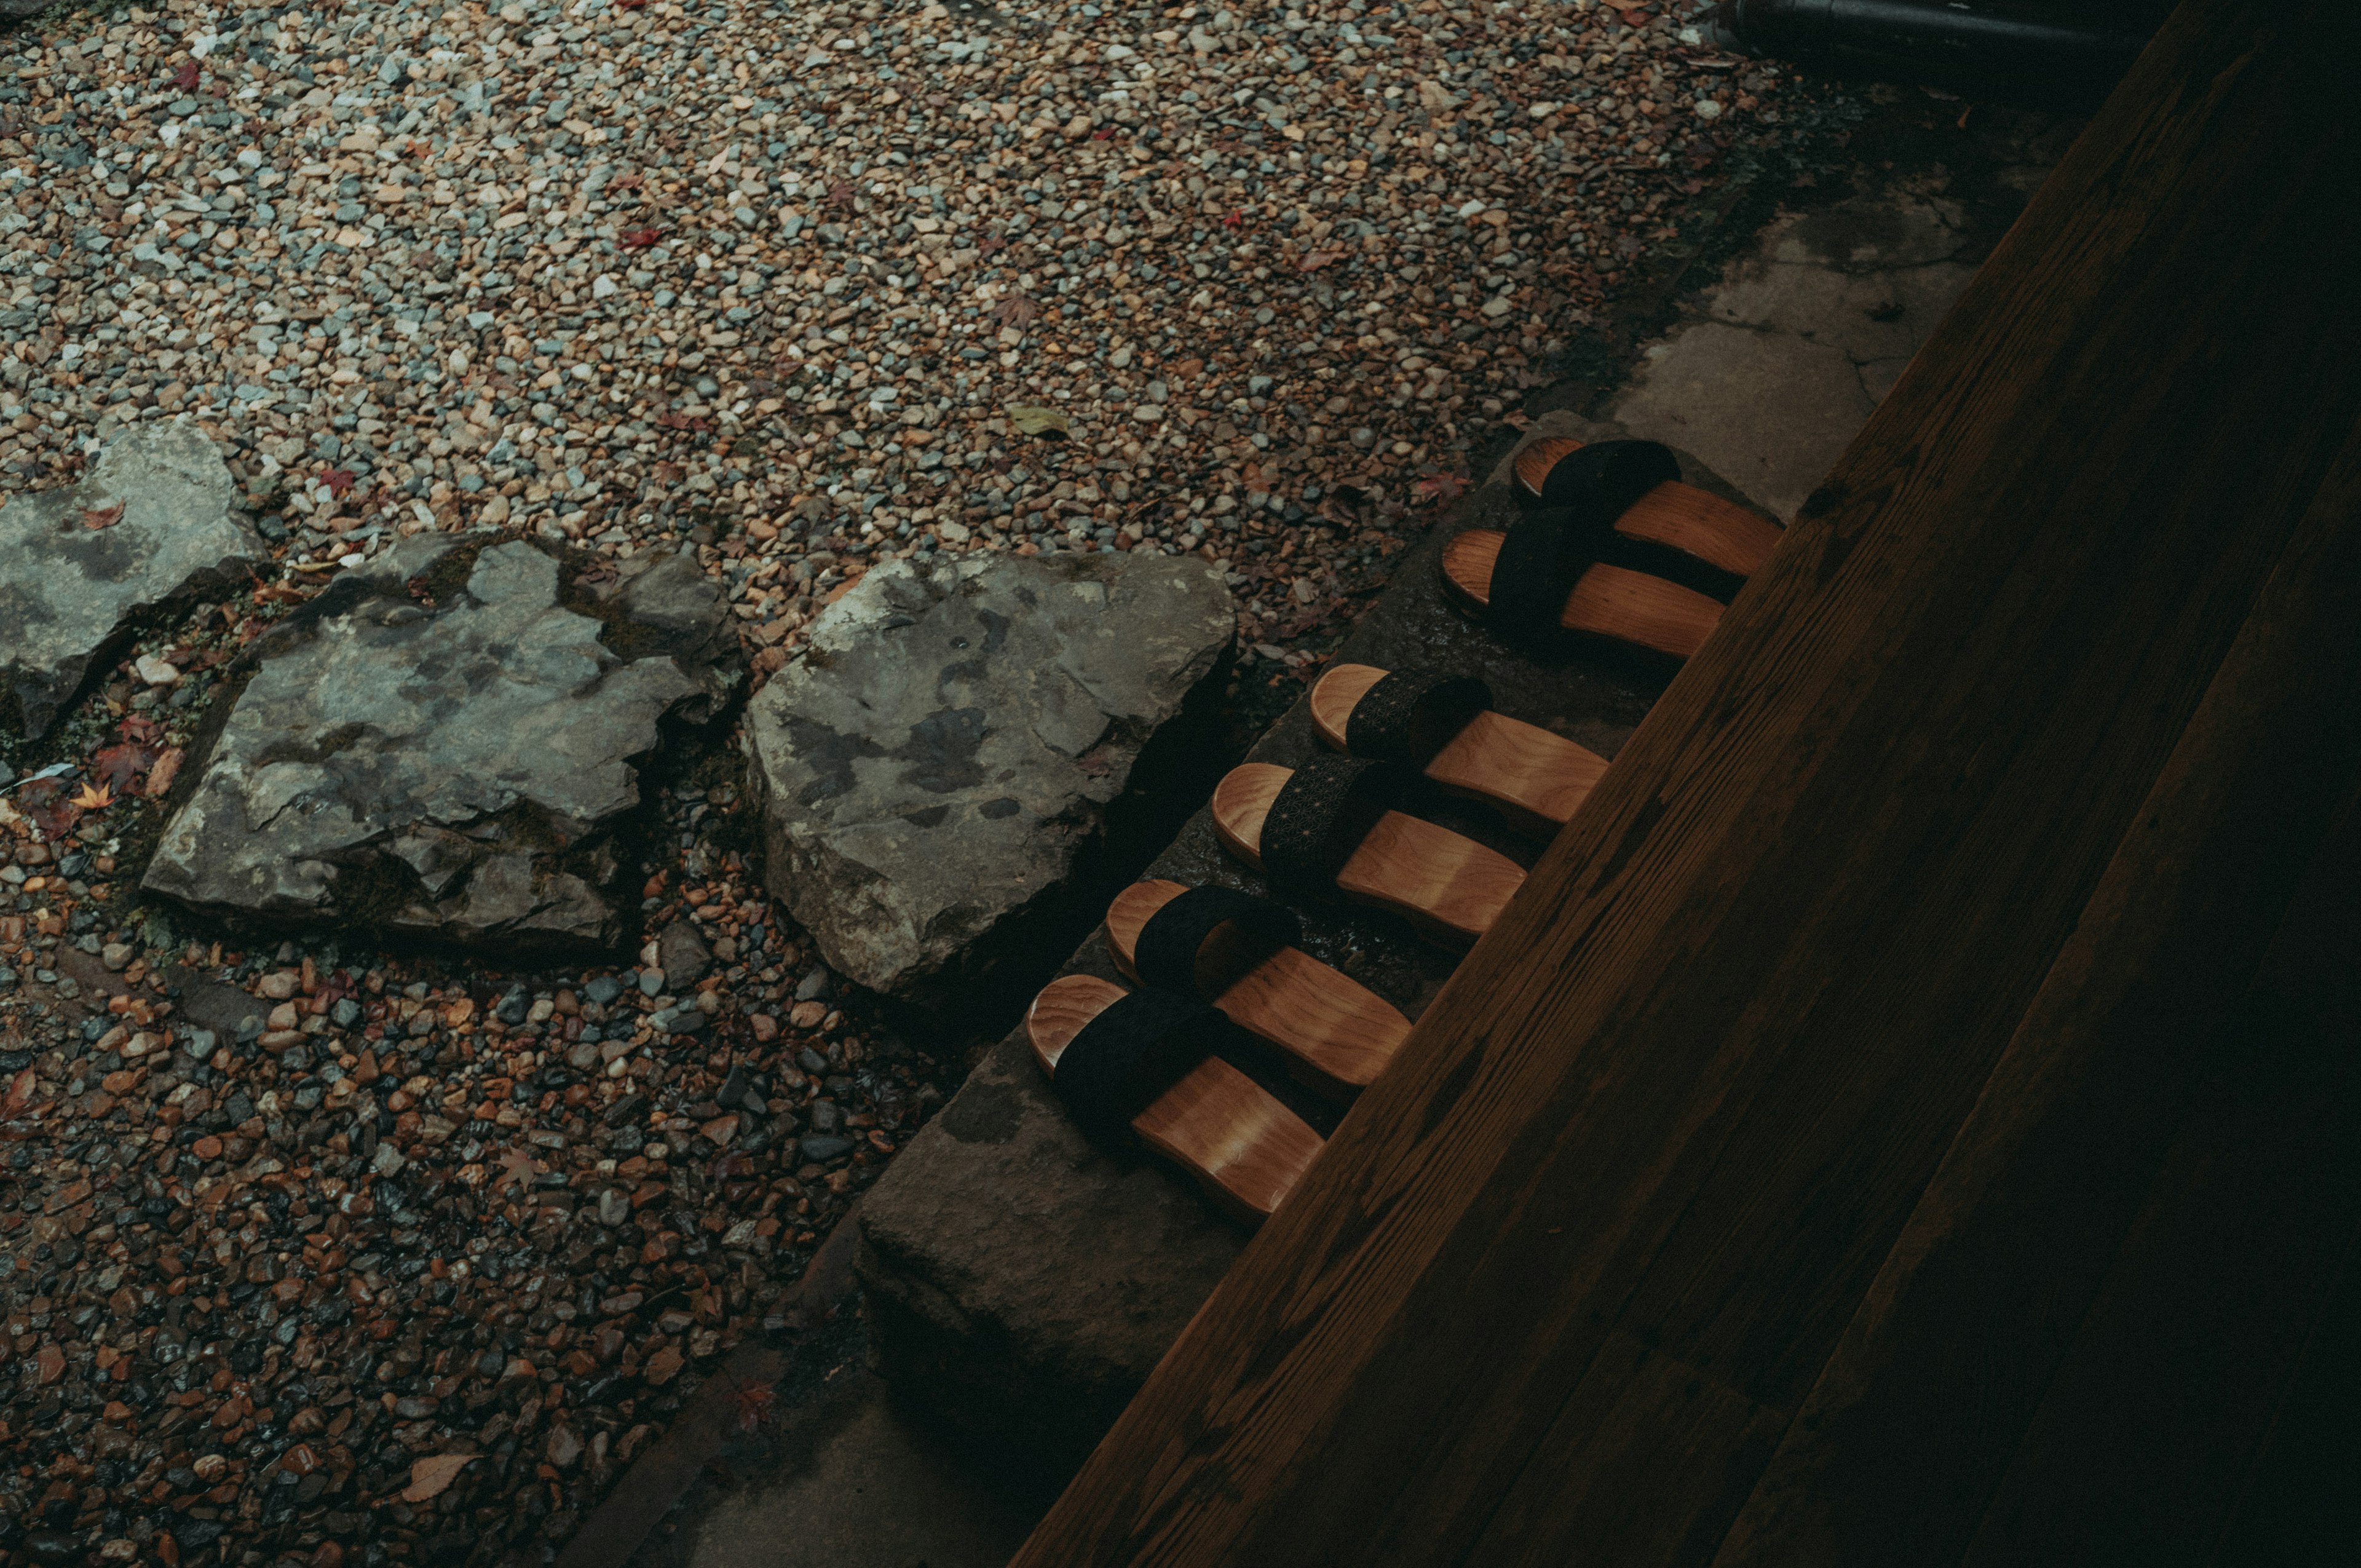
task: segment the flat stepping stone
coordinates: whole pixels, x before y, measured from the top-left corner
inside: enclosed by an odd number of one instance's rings
[[[873,991],[931,1003],[956,996],[959,984],[1021,955],[1081,874],[1111,806],[1132,786],[1136,764],[1200,684],[1216,675],[1234,635],[1235,613],[1219,573],[1199,558],[1101,554],[887,563],[873,569],[813,623],[807,651],[752,699],[743,729],[763,810],[768,885],[815,938],[830,967]]]
[[[641,765],[662,743],[667,720],[699,721],[716,716],[734,677],[719,592],[690,560],[654,553],[581,576],[533,543],[425,535],[343,578],[259,644],[259,663],[203,765],[193,795],[168,824],[142,886],[203,914],[277,925],[332,922],[503,954],[610,947],[622,935],[625,866],[616,833],[641,805]]]
[[[123,431],[102,451],[88,478],[69,488],[16,495],[0,507],[0,729],[30,740],[43,735],[96,668],[104,668],[149,612],[224,592],[269,562],[269,553],[236,508],[237,487],[212,441],[193,423],[142,423]]]

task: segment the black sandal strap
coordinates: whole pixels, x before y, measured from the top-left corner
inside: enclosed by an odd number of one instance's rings
[[[1312,900],[1334,896],[1335,875],[1370,829],[1400,795],[1407,780],[1399,766],[1367,759],[1321,755],[1297,768],[1271,805],[1262,828],[1259,853],[1266,879],[1275,891],[1290,899]]]
[[[1201,885],[1176,895],[1153,914],[1139,931],[1135,946],[1135,969],[1147,985],[1185,994],[1196,992],[1195,961],[1202,944],[1220,926],[1233,922],[1272,948],[1294,944],[1301,933],[1296,915],[1277,903],[1233,889]]]
[[[1599,505],[1608,508],[1610,521],[1658,484],[1679,479],[1678,462],[1668,447],[1652,441],[1623,439],[1587,444],[1564,456],[1550,470],[1537,494],[1522,499],[1527,510],[1587,510]]]
[[[1345,724],[1345,749],[1350,755],[1396,762],[1412,769],[1421,769],[1477,715],[1491,706],[1489,687],[1477,677],[1451,675],[1432,671],[1391,671],[1372,685],[1353,707]]]
[[[1213,1054],[1235,1027],[1221,1013],[1191,998],[1165,992],[1131,992],[1102,1011],[1073,1037],[1059,1058],[1051,1083],[1085,1135],[1103,1144],[1122,1144],[1128,1136],[1131,1121],[1207,1056]]]
[[[1668,449],[1651,442],[1621,441],[1588,444],[1559,461],[1543,483],[1542,510],[1533,510],[1508,531],[1490,579],[1488,618],[1505,636],[1529,644],[1544,643],[1557,636],[1565,600],[1587,567],[1599,563],[1668,580],[1727,605],[1746,579],[1668,545],[1631,538],[1615,530],[1615,520],[1657,484],[1678,477],[1677,465]]]

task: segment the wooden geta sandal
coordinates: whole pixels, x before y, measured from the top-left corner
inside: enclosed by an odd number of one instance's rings
[[[1245,763],[1231,771],[1215,788],[1210,809],[1218,834],[1231,852],[1263,873],[1276,893],[1297,903],[1339,896],[1399,913],[1429,936],[1455,946],[1470,943],[1490,927],[1524,879],[1522,870],[1499,852],[1442,827],[1391,808],[1413,776],[1395,764],[1343,757],[1319,757],[1292,771],[1270,764]]]
[[[1202,996],[1243,1029],[1278,1048],[1300,1080],[1330,1097],[1347,1098],[1373,1080],[1409,1034],[1410,1021],[1376,993],[1292,945],[1301,936],[1295,914],[1274,903],[1232,889],[1152,880],[1136,883],[1116,896],[1104,921],[1109,948],[1118,968],[1135,981],[1162,990]]]
[[[1446,543],[1441,566],[1449,590],[1512,642],[1543,646],[1563,630],[1609,637],[1684,659],[1700,647],[1740,586],[1768,559],[1782,532],[1776,525],[1730,501],[1679,481],[1670,450],[1652,442],[1619,441],[1587,444],[1559,438],[1532,443],[1517,459],[1517,488],[1528,515],[1509,531],[1468,530]]]
[[[1085,1134],[1102,1144],[1118,1145],[1131,1135],[1194,1176],[1219,1208],[1251,1225],[1266,1218],[1300,1179],[1324,1144],[1318,1134],[1253,1080],[1216,1054],[1235,1028],[1221,1013],[1191,999],[1155,991],[1129,992],[1097,977],[1073,974],[1054,981],[1040,992],[1027,1013],[1027,1037],[1044,1071]]]
[[[1339,664],[1325,674],[1312,689],[1310,706],[1314,727],[1326,743],[1350,755],[1390,762],[1417,770],[1441,789],[1492,803],[1519,830],[1547,838],[1562,826],[1604,775],[1608,760],[1567,740],[1491,709],[1491,691],[1479,679],[1419,671],[1387,672],[1368,665]]]

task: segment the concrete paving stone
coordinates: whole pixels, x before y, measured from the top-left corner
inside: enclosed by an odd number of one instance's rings
[[[1774,262],[1757,256],[1733,263],[1708,309],[1714,320],[1785,333],[1838,348],[1855,360],[1907,359],[1938,323],[1973,275],[1974,269],[1950,261],[1868,273],[1849,272],[1824,266]]]
[[[1705,322],[1649,350],[1649,362],[1610,408],[1610,418],[1635,434],[1688,449],[1739,488],[1749,499],[1784,521],[1791,518],[1861,426],[1874,405],[1850,357],[1839,347],[1790,335]]]

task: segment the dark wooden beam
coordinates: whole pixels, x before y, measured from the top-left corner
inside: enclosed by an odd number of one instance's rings
[[[1265,1228],[1016,1561],[1031,1568],[1093,1563],[1693,1563],[1712,1558],[1758,1485],[2144,813],[2354,427],[2361,385],[2353,192],[2361,188],[2361,138],[2338,81],[2361,24],[2341,5],[2188,0],[2053,177],[1702,652],[1692,661],[1289,1201]],[[2279,919],[2285,883],[2265,876],[2245,919]],[[1960,1520],[2012,1485],[2004,1457]]]

